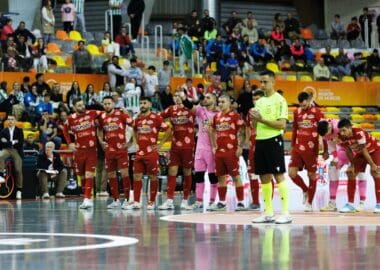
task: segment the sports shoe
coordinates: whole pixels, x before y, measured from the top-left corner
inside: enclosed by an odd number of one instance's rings
[[[198,201],[195,202],[195,203],[189,206],[190,208],[191,206],[191,210],[199,209],[203,208],[203,203]]]
[[[265,214],[262,215],[252,220],[252,223],[273,223],[275,220],[274,216],[269,216]]]
[[[98,195],[96,196],[101,197],[108,197],[109,195],[107,191],[102,191],[96,194]]]
[[[349,203],[346,203],[346,205],[338,211],[341,213],[355,213],[355,207]]]
[[[247,211],[247,209],[242,202],[238,202],[236,209],[236,211]]]
[[[259,211],[260,209],[260,204],[257,204],[251,203],[248,208],[247,210],[250,211]]]
[[[42,195],[42,199],[50,199],[49,193],[45,193]]]
[[[155,208],[155,202],[149,201],[151,202],[148,202],[147,206],[147,210],[154,210]]]
[[[57,193],[56,193],[55,197],[58,198],[65,198],[65,195],[61,192]]]
[[[5,183],[5,178],[2,176],[0,176],[0,184]]]
[[[137,210],[141,209],[141,204],[138,202],[132,202],[125,204],[125,202],[122,206],[122,209],[125,210]]]
[[[291,219],[290,215],[286,214],[288,215],[282,215],[279,217],[275,219],[275,224],[287,224],[292,223],[292,217]]]
[[[305,205],[304,210],[304,212],[313,212],[313,209],[311,204],[307,202]]]
[[[305,205],[307,203],[308,199],[308,192],[303,192],[303,204]]]
[[[336,203],[332,201],[329,201],[327,206],[323,208],[320,209],[321,212],[336,212],[337,210]]]
[[[121,207],[121,203],[119,199],[118,199],[116,200],[115,200],[110,204],[107,206],[107,209],[117,209]]]
[[[17,191],[16,194],[16,198],[17,200],[21,200],[22,198],[22,192],[21,191]]]
[[[378,203],[378,205],[377,203],[373,212],[376,214],[380,214],[380,203]]]
[[[81,209],[85,209],[92,208],[93,206],[93,201],[90,199],[85,198],[83,202],[79,207]]]
[[[216,206],[215,210],[212,211],[226,211],[226,204],[224,203],[218,202]]]
[[[186,200],[182,200],[180,207],[181,209],[186,210],[188,206],[188,201]]]
[[[361,201],[357,207],[355,208],[356,212],[361,212],[365,210],[365,203]]]
[[[209,202],[209,204],[206,210],[207,211],[215,211],[217,207],[217,203],[215,202]]]
[[[167,199],[163,204],[158,207],[159,210],[173,210],[174,208],[173,200],[171,199]]]

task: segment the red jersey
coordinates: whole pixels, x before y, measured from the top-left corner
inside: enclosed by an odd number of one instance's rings
[[[250,138],[249,138],[251,145],[250,144],[250,149],[254,149],[255,148],[256,138],[256,129],[252,127],[252,123],[253,119],[250,114],[250,113],[252,109],[250,109],[247,115],[246,124],[247,128],[251,129],[250,130]]]
[[[110,152],[114,152],[118,150],[128,150],[124,148],[122,149],[123,145],[127,144],[126,137],[126,125],[132,125],[133,121],[131,117],[127,114],[119,110],[115,110],[110,114],[106,113],[108,112],[103,112],[99,118],[99,122],[105,133],[104,132],[105,138],[106,143],[107,142],[108,146],[105,150]]]
[[[169,118],[173,128],[172,145],[172,149],[193,149],[195,144],[194,133],[194,124],[195,120],[194,117],[194,113],[190,110],[182,106],[174,105],[169,107],[160,114],[164,119]]]
[[[352,127],[352,136],[347,138],[343,137],[339,134],[339,138],[341,141],[341,145],[345,147],[349,147],[352,151],[354,155],[361,154],[362,150],[359,146],[360,145],[365,145],[369,153],[372,153],[378,150],[380,150],[380,142],[377,142],[376,138],[374,137],[366,131],[360,128]]]
[[[244,122],[239,114],[233,111],[229,111],[226,113],[220,112],[215,115],[213,119],[213,123],[212,125],[216,132],[216,136],[217,152],[223,152],[221,153],[230,152],[236,152],[238,145],[238,135],[239,129],[243,128]]]
[[[149,115],[144,115],[140,114],[134,121],[133,128],[136,133],[137,143],[140,150],[136,154],[141,156],[149,154],[153,152],[152,145],[157,145],[158,134],[160,130],[164,131],[168,129],[168,125],[165,123],[163,118],[159,115],[154,113],[150,113]]]
[[[293,123],[292,146],[295,151],[302,153],[311,151],[315,153],[318,151],[319,142],[318,137],[318,132],[317,130],[318,122],[324,118],[324,116],[320,109],[314,106],[310,106],[305,110],[299,108],[293,112],[294,117]]]
[[[71,140],[69,134],[69,129],[74,133],[75,139],[75,147],[78,149],[83,149],[96,148],[97,144],[96,145],[97,140],[96,133],[96,125],[95,121],[100,117],[101,111],[92,110],[88,110],[82,114],[74,113],[69,116],[64,126],[64,135],[67,143],[70,144]]]

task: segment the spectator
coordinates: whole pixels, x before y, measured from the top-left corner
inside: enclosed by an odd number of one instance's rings
[[[193,52],[193,43],[189,36],[185,33],[186,29],[184,27],[180,27],[178,28],[179,40],[179,58],[180,72],[180,76],[185,76],[185,73],[184,66],[186,62],[188,65],[189,69],[193,70],[191,63],[192,56]],[[209,28],[204,31],[208,31],[212,30],[212,26],[211,25],[211,29]]]
[[[22,71],[22,69],[20,61],[18,57],[17,56],[18,53],[16,49],[12,47],[8,47],[7,50],[7,55],[4,60],[5,64],[5,68],[4,66],[5,71],[14,72]]]
[[[187,16],[184,23],[188,30],[188,35],[191,37],[200,37],[201,31],[200,21],[196,10],[192,10],[190,15]]]
[[[330,46],[326,46],[325,50],[327,51],[323,54],[322,55],[323,61],[324,59],[324,63],[329,69],[331,74],[335,76],[339,76],[338,71],[336,67],[336,62],[334,56],[331,55],[331,48]]]
[[[42,199],[49,199],[50,197],[48,187],[48,180],[54,180],[56,184],[56,191],[55,198],[64,198],[65,196],[63,193],[67,178],[67,171],[63,163],[59,154],[54,152],[55,147],[54,143],[48,142],[44,145],[44,152],[39,155],[37,161],[37,177],[39,181],[40,186],[42,195]]]
[[[79,21],[79,23],[81,27],[81,31],[82,33],[86,32],[85,19],[84,12],[85,0],[73,0],[73,4],[75,5],[76,11],[76,17],[74,23],[74,29],[77,30],[78,30],[77,25]]]
[[[38,41],[36,45],[33,49],[33,55],[34,57],[33,62],[33,66],[36,71],[44,72],[45,71],[48,69],[48,60],[46,55],[47,51],[47,49],[43,38],[38,38]]]
[[[111,12],[111,17],[113,26],[113,30],[112,37],[115,38],[118,32],[122,25],[122,8],[123,0],[109,0],[109,9]]]
[[[359,21],[361,29],[361,36],[363,41],[365,41],[365,28],[366,22],[368,25],[368,43],[370,48],[371,46],[371,42],[372,24],[372,16],[373,15],[369,14],[368,7],[364,7],[363,10],[363,14],[359,16]]]
[[[74,30],[74,23],[76,16],[76,8],[74,4],[70,2],[72,1],[70,0],[65,0],[65,2],[61,7],[62,19],[64,31],[65,31],[68,33]]]
[[[246,26],[243,27],[241,32],[242,36],[248,35],[249,44],[251,45],[256,42],[257,42],[259,37],[258,32],[256,27],[254,27],[252,20],[248,20]]]
[[[252,45],[250,51],[252,57],[254,58],[255,62],[260,62],[265,63],[271,59],[271,57],[267,52],[265,45],[265,39],[260,39]]]
[[[350,61],[346,53],[345,53],[343,48],[339,48],[339,52],[335,60],[339,74],[339,77],[350,75],[351,71],[350,66]]]
[[[157,90],[151,98],[151,111],[155,113],[159,113],[163,111],[163,108],[160,99],[160,94]]]
[[[51,94],[47,93],[43,96],[43,98],[38,105],[36,110],[36,114],[38,121],[40,120],[43,113],[47,111],[49,115],[53,115],[54,110],[53,105],[53,104],[50,100],[50,95]]]
[[[102,103],[103,102],[103,98],[107,96],[111,96],[111,87],[109,82],[104,82],[103,87],[98,93],[98,103]]]
[[[14,82],[12,91],[11,91],[9,96],[12,97],[12,96],[15,97],[16,101],[13,105],[12,108],[12,113],[16,118],[17,121],[21,120],[24,110],[25,112],[24,99],[24,95],[22,91],[21,90],[20,84],[18,82]]]
[[[171,91],[171,86],[169,85],[167,85],[164,90],[165,91],[162,91],[160,95],[160,99],[163,109],[164,110],[170,106],[175,104],[174,103],[173,97]]]
[[[142,16],[144,12],[145,8],[145,4],[144,0],[131,0],[127,8],[127,12],[129,17],[130,17],[131,26],[131,30],[132,42],[136,42],[137,37],[140,26],[142,20]]]
[[[361,52],[358,52],[354,53],[354,58],[351,63],[351,76],[355,77],[356,80],[359,76],[365,75],[364,74],[366,71],[366,67],[365,69],[366,63],[367,62],[363,59],[362,58],[362,54]]]
[[[238,61],[234,52],[231,52],[230,57],[227,59],[226,64],[227,69],[234,74],[236,74],[236,73],[238,69]]]
[[[131,66],[127,69],[126,73],[126,77],[129,79],[133,78],[134,79],[136,80],[136,85],[141,87],[143,79],[143,74],[142,70],[138,67],[137,66],[137,58],[132,58],[130,61]]]
[[[10,157],[12,158],[15,178],[16,188],[16,199],[20,200],[22,197],[23,180],[22,167],[23,149],[24,139],[23,130],[15,126],[16,120],[15,116],[9,114],[7,118],[8,123],[8,127],[1,130],[0,133],[0,149],[1,147],[0,156],[0,184],[5,182],[4,176],[5,166],[5,160]]]
[[[43,96],[44,94],[52,92],[50,87],[44,80],[44,74],[42,73],[37,73],[36,76],[36,82],[35,82],[31,85],[34,86],[34,84],[37,88],[37,92],[39,96]]]
[[[157,76],[160,93],[162,93],[165,89],[170,83],[170,80],[172,76],[172,71],[170,67],[170,62],[167,60],[166,59],[163,63],[163,69],[159,71]]]
[[[136,83],[135,79],[130,79],[128,83],[126,85],[124,94],[125,102],[125,108],[130,112],[132,116],[137,116],[140,112],[140,99],[142,92],[141,87],[136,85]]]
[[[4,55],[1,56],[6,56],[7,50],[8,48],[12,48],[16,49],[15,37],[12,35],[8,37],[5,43],[6,44],[1,43],[2,51],[3,53],[4,51]]]
[[[68,116],[68,113],[65,111],[61,111],[60,113],[59,111],[59,116],[57,120],[56,121],[57,131],[57,135],[61,140],[62,144],[67,144],[66,140],[64,136],[63,129],[64,131],[64,125],[67,120]],[[74,139],[73,135],[71,133],[70,136]]]
[[[347,27],[347,40],[349,41],[356,40],[359,36],[361,32],[361,27],[357,20],[357,17],[353,17],[351,18],[351,22]]]
[[[200,22],[201,32],[201,36],[203,36],[205,31],[211,31],[213,27],[213,25],[216,25],[216,23],[215,19],[209,16],[209,10],[205,9],[204,12],[204,16],[201,20]]]
[[[238,15],[235,9],[231,13],[231,15],[226,22],[222,26],[228,36],[232,34],[232,30],[238,25],[239,28],[242,23],[242,20]]]
[[[253,107],[252,98],[252,92],[250,82],[247,78],[244,82],[243,87],[237,99],[237,102],[238,106],[237,110],[243,117],[243,119],[246,119],[247,114],[249,110],[249,109]]]
[[[35,138],[34,134],[30,133],[27,136],[26,140],[24,143],[23,149],[24,151],[25,156],[35,156],[37,152],[38,153],[40,149],[39,150],[39,145],[35,142]],[[25,151],[30,151],[30,153],[29,153]]]
[[[118,62],[119,62],[119,58],[118,56],[114,56],[112,57],[112,61],[110,64],[109,63],[107,68],[110,85],[112,89],[114,89],[119,86],[121,86],[125,84],[125,81],[124,76],[126,76],[127,72],[124,67],[120,66]]]
[[[9,36],[14,36],[14,32],[15,32],[12,26],[13,20],[9,18],[7,18],[5,22],[6,22],[2,29],[1,28],[1,33],[0,40],[3,45],[5,45]]]
[[[290,47],[285,41],[281,41],[283,42],[280,42],[279,46],[277,46],[277,50],[275,56],[275,61],[289,61],[291,57],[292,54],[291,53]]]
[[[243,50],[238,58],[239,63],[239,67],[241,72],[243,76],[247,75],[249,72],[253,70],[253,66],[252,65],[253,61],[252,60],[245,50]]]
[[[306,59],[305,55],[304,48],[300,40],[298,39],[296,39],[290,47],[291,54],[295,62],[298,61],[302,61],[305,63],[306,63]]]
[[[121,27],[119,34],[116,36],[115,41],[119,46],[120,48],[120,55],[124,56],[125,57],[129,57],[129,53],[131,53],[133,57],[134,55],[135,57],[135,51],[128,32],[126,27]]]
[[[275,29],[276,26],[279,26],[282,33],[283,32],[285,31],[285,24],[283,19],[280,13],[276,13],[274,17],[274,19],[272,25],[272,29]]]
[[[36,111],[37,107],[40,102],[37,92],[37,88],[36,86],[32,86],[31,91],[26,93],[24,96],[24,102],[25,110],[28,116],[29,120],[32,124],[34,126],[36,122]]]
[[[284,33],[280,30],[280,26],[278,24],[272,32],[271,31],[271,36],[272,40],[274,40],[276,45],[278,45],[282,42],[280,41],[284,41]]]
[[[235,95],[234,90],[234,88],[229,86],[227,86],[226,93],[230,100],[231,104],[231,109],[235,111],[236,109],[237,111],[238,105],[234,96]]]
[[[82,98],[82,93],[81,95],[80,87],[78,81],[73,81],[72,85],[68,93],[67,92],[66,101],[68,106],[71,112],[75,111],[74,110],[73,106],[73,102],[75,99]]]
[[[255,18],[254,19],[254,14],[250,11],[248,11],[245,19],[243,19],[243,26],[247,27],[249,22],[251,22],[253,27],[257,29],[258,25],[258,24]]]
[[[52,87],[51,100],[53,102],[54,106],[54,108],[57,108],[59,103],[63,102],[63,94],[61,92],[61,88],[59,83],[54,83]]]
[[[156,70],[154,66],[149,66],[148,68],[148,72],[144,74],[144,96],[148,97],[152,97],[156,91],[159,91],[158,82],[158,78],[156,74],[155,73]]]
[[[222,57],[223,53],[223,45],[224,43],[221,34],[218,34],[216,40],[210,40],[207,45],[206,48],[207,62],[209,63],[216,62]]]
[[[296,35],[299,34],[299,21],[295,18],[294,18],[292,13],[290,12],[288,12],[287,17],[284,22],[285,26],[285,28],[284,33],[286,38],[292,39],[298,36]]]
[[[4,112],[9,113],[11,112],[11,108],[9,102],[7,92],[7,83],[6,81],[2,81],[0,84],[0,112]]]
[[[197,93],[197,89],[193,86],[193,82],[191,78],[189,78],[185,81],[187,82],[181,87],[186,95],[187,99],[192,102],[195,103],[196,103],[199,101]]]
[[[24,76],[23,79],[23,81],[21,85],[21,91],[25,94],[30,91],[31,87],[30,83],[29,85],[30,81],[30,77],[28,76]]]
[[[125,102],[124,98],[120,93],[122,92],[117,90],[119,89],[117,87],[115,92],[114,90],[112,93],[112,97],[115,103],[115,108],[117,109],[121,109],[121,110],[125,109]]]
[[[18,26],[14,33],[14,36],[18,37],[17,36],[21,35],[25,37],[25,40],[30,40],[32,44],[34,44],[36,40],[36,39],[35,35],[30,32],[26,27],[26,23],[23,21],[21,21]]]
[[[378,49],[374,49],[371,55],[367,57],[367,63],[366,61],[367,69],[367,73],[370,78],[372,78],[374,74],[380,74],[380,59],[378,51]]]
[[[53,41],[55,30],[54,32],[55,19],[53,9],[51,5],[51,1],[49,0],[44,0],[44,5],[42,8],[42,32],[45,43],[46,44],[48,44],[52,39]]]
[[[32,47],[31,47],[29,42],[26,41],[24,36],[23,35],[19,35],[17,38],[16,49],[18,53],[18,58],[20,59],[20,63],[23,70],[23,71],[27,72],[32,66],[33,62]]]
[[[113,41],[111,37],[111,35],[109,31],[107,31],[104,33],[104,37],[101,42],[102,44],[103,52],[108,54],[111,53],[112,53],[112,55],[120,56],[120,47],[119,43]],[[117,39],[117,36],[116,37]]]
[[[330,71],[328,67],[324,64],[324,61],[322,57],[321,60],[320,58],[315,66],[314,65],[313,72],[314,80],[319,81],[329,81],[330,79]]]
[[[88,50],[86,49],[84,45],[84,41],[79,41],[78,44],[78,48],[77,50],[73,52],[73,58],[72,56],[73,64],[73,71],[74,69],[76,73],[82,73],[86,74],[92,73],[92,57]]]
[[[337,14],[334,16],[334,20],[331,24],[331,35],[330,33],[331,39],[344,39],[345,37],[345,29],[343,23],[342,24],[340,20],[340,16],[341,15]]]
[[[55,145],[57,149],[59,149],[62,142],[61,138],[57,136],[57,126],[55,122],[52,118],[52,117],[46,109],[42,113],[41,119],[39,122],[40,140],[43,146],[47,143],[46,142],[50,141],[54,142]]]
[[[83,95],[83,100],[85,105],[87,109],[102,109],[102,105],[97,101],[97,94],[95,93],[93,84],[88,84],[84,94]]]
[[[215,40],[217,38],[218,32],[216,25],[214,24],[211,30],[206,30],[204,33],[204,34],[203,38],[208,41],[211,40]]]

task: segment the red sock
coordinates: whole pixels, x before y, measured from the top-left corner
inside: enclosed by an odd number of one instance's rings
[[[354,203],[355,194],[356,186],[356,180],[354,179],[348,179],[347,190],[348,198],[348,202],[350,203]]]
[[[191,188],[192,182],[192,176],[190,175],[188,176],[184,176],[183,193],[184,200],[187,200],[189,196]]]
[[[150,180],[150,202],[155,202],[158,186],[158,183],[157,178],[154,178]]]
[[[218,189],[219,201],[223,201],[224,202],[226,200],[227,186],[218,186]]]
[[[123,179],[124,196],[127,201],[129,201],[130,195],[130,178],[129,176],[125,176]]]
[[[117,199],[119,199],[119,194],[118,183],[117,178],[110,178],[109,181],[110,189],[112,197],[116,200]]]
[[[250,180],[250,184],[252,199],[252,203],[255,204],[259,204],[259,183],[257,179],[253,180]]]
[[[93,186],[93,182],[94,182],[93,178],[87,178],[86,180],[85,178],[85,183],[84,198],[91,199],[91,195]]]
[[[240,202],[244,200],[244,187],[242,186],[235,186],[236,196],[238,201]]]
[[[307,192],[308,190],[308,188],[301,177],[297,174],[296,177],[292,178],[293,182],[302,189],[303,192]]]
[[[308,181],[310,181],[309,185],[308,194],[308,203],[311,205],[313,201],[313,200],[316,190],[317,183],[316,179],[311,179]]]
[[[140,202],[140,197],[142,186],[142,182],[141,178],[138,182],[135,178],[134,180],[133,186],[134,196],[134,201],[136,202]]]
[[[172,199],[174,198],[174,194],[176,185],[176,176],[168,176],[167,191],[167,197],[168,199]]]
[[[380,202],[380,178],[374,178],[375,183],[375,187],[376,201],[378,205]]]

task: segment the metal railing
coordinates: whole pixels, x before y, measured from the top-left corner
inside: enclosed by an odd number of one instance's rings
[[[105,31],[109,31],[111,35],[111,39],[113,40],[114,39],[113,34],[113,28],[112,11],[109,9],[108,8],[105,12]],[[109,30],[108,26],[110,20],[110,28]]]
[[[163,29],[162,25],[157,25],[155,26],[154,41],[154,53],[157,54],[157,52],[158,48],[160,48],[160,52],[158,56],[160,60],[160,64],[162,64],[162,58],[163,40]],[[160,45],[160,46],[161,47],[158,47],[158,41]]]
[[[149,38],[150,37],[142,35],[142,44],[143,58],[144,62],[149,63],[150,63],[150,49]],[[145,48],[145,52],[144,54],[144,50]]]

